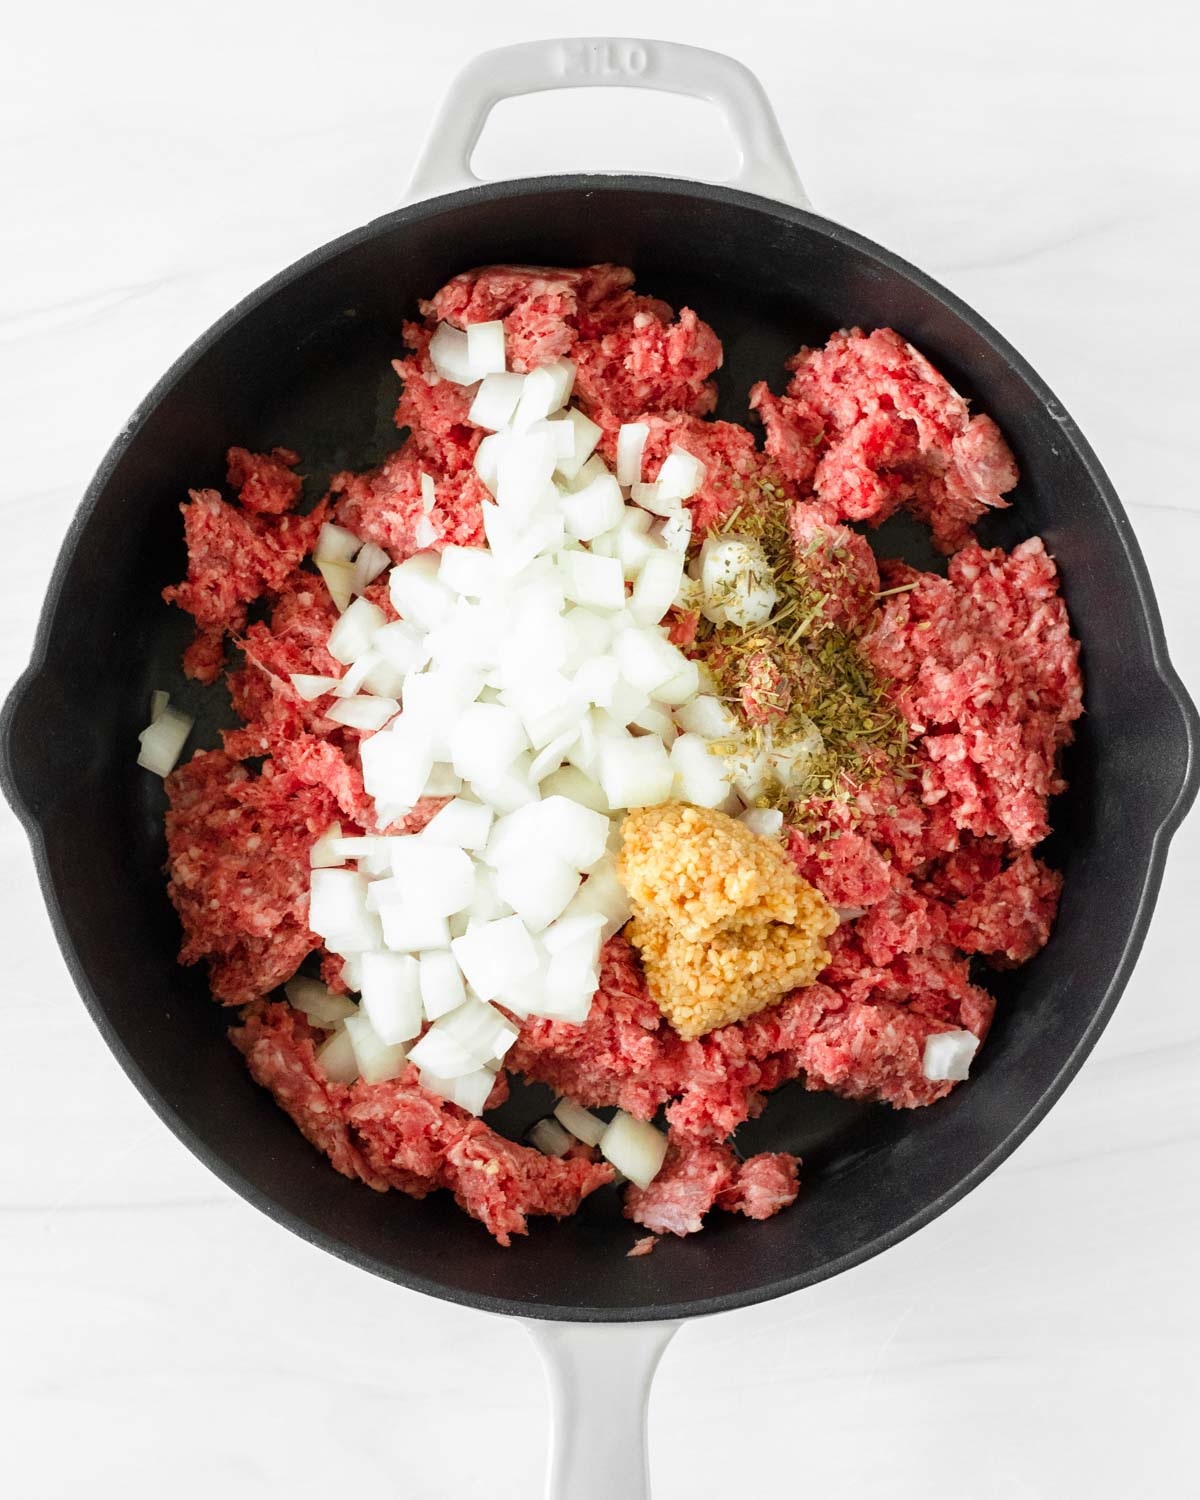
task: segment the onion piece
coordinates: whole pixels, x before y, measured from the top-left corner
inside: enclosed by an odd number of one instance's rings
[[[669,518],[681,511],[682,507],[680,500],[665,496],[657,483],[637,483],[631,486],[631,499],[634,504],[653,515],[663,518]]]
[[[684,556],[681,552],[664,550],[651,553],[646,557],[638,574],[629,604],[630,613],[639,625],[658,625],[672,607],[683,576]]]
[[[602,1154],[622,1174],[643,1189],[649,1186],[661,1168],[667,1151],[668,1137],[647,1121],[638,1120],[619,1109],[598,1143]]]
[[[621,565],[616,559],[601,557],[592,552],[561,552],[558,562],[566,597],[581,605],[606,610],[619,610],[624,607],[626,598]]]
[[[418,478],[422,511],[425,516],[429,516],[433,511],[436,501],[436,487],[435,482],[429,474],[423,471],[419,471]]]
[[[137,765],[165,779],[174,768],[194,724],[192,717],[168,704],[139,736],[140,747],[137,759]]]
[[[744,628],[762,624],[769,618],[778,598],[771,570],[758,539],[728,535],[718,535],[707,538],[700,552],[700,576],[705,595],[702,612],[706,618],[718,625],[728,622]]]
[[[453,595],[438,578],[439,558],[430,552],[420,552],[391,570],[389,588],[392,603],[401,618],[428,632],[443,621],[449,613],[453,603]]]
[[[570,441],[565,450],[560,451],[555,471],[567,482],[575,479],[590,459],[602,434],[602,428],[576,408],[570,408],[560,417],[550,419],[551,425],[569,429]]]
[[[310,867],[314,869],[321,868],[329,868],[343,865],[345,861],[343,856],[335,852],[342,837],[341,823],[335,822],[312,844],[310,851]]]
[[[968,1079],[971,1064],[980,1044],[978,1037],[966,1030],[952,1030],[933,1034],[927,1037],[924,1048],[922,1070],[925,1077],[931,1081],[962,1081]]]
[[[471,1074],[481,1067],[481,1061],[456,1038],[443,1030],[440,1021],[429,1027],[410,1051],[410,1059],[419,1066],[423,1072],[428,1071],[441,1079],[452,1079]]]
[[[740,819],[751,831],[759,836],[773,838],[779,836],[783,829],[784,819],[782,810],[772,808],[750,808],[740,815]]]
[[[482,1115],[487,1100],[495,1085],[495,1075],[487,1069],[481,1069],[453,1078],[442,1078],[423,1068],[420,1075],[420,1084],[430,1092],[444,1098],[476,1116]]]
[[[334,561],[339,562],[350,562],[362,546],[360,539],[352,532],[331,522],[326,522],[321,525],[313,552],[313,560],[317,563]]]
[[[482,850],[487,843],[494,816],[493,808],[469,799],[456,797],[438,811],[418,836],[423,842],[450,846],[472,851]]]
[[[421,837],[400,837],[391,841],[392,866],[397,897],[433,916],[448,916],[465,908],[471,900],[474,889],[474,867],[470,856],[460,847],[439,844]]]
[[[693,526],[693,519],[690,511],[682,510],[666,518],[659,532],[659,539],[668,550],[685,554],[692,540]]]
[[[369,732],[378,731],[399,712],[399,704],[396,699],[365,695],[356,695],[341,699],[327,711],[326,716],[335,723]]]
[[[531,1144],[545,1155],[564,1156],[568,1153],[574,1143],[571,1135],[558,1120],[549,1115],[535,1122],[528,1132],[528,1138]]]
[[[284,986],[286,996],[290,1005],[301,1012],[315,1025],[323,1029],[332,1029],[347,1018],[357,1014],[357,1007],[347,997],[333,992],[322,981],[297,975]]]
[[[347,666],[371,649],[374,635],[388,622],[383,610],[361,596],[349,605],[331,630],[327,643],[327,649],[334,659]]]
[[[641,482],[644,449],[649,436],[649,426],[645,423],[625,423],[618,430],[616,471],[618,482],[625,487]]]
[[[354,574],[353,593],[362,594],[370,584],[391,565],[391,556],[374,542],[365,542],[354,560]]]
[[[151,695],[150,704],[150,723],[154,722],[168,705],[171,697],[166,690],[154,690]]]
[[[479,1066],[501,1061],[517,1038],[518,1028],[496,1008],[469,995],[462,1005],[438,1019],[431,1029],[442,1035],[453,1038],[462,1048],[476,1058]]]
[[[566,404],[571,394],[575,377],[575,365],[569,360],[561,358],[551,363],[537,367],[526,376],[521,398],[514,420],[514,426],[520,430],[548,417]]]
[[[412,900],[402,900],[380,905],[378,914],[381,921],[384,945],[396,953],[415,954],[428,950],[436,950],[448,947],[450,940],[447,917],[423,907]]]
[[[331,1082],[348,1086],[358,1078],[359,1068],[352,1040],[345,1027],[339,1027],[316,1052],[316,1060],[327,1079]]]
[[[469,985],[482,1000],[491,1000],[534,972],[538,965],[538,955],[527,929],[517,915],[484,922],[451,943],[451,949]]]
[[[324,695],[335,692],[342,680],[334,677],[308,674],[290,674],[290,680],[294,689],[303,702],[311,702]]]
[[[511,420],[520,400],[526,377],[516,373],[488,373],[481,383],[470,408],[468,418],[475,425],[495,432],[506,427]]]
[[[481,379],[506,370],[505,330],[502,320],[497,319],[470,325],[466,328],[467,362],[473,379]]]
[[[368,911],[366,904],[367,880],[361,873],[342,869],[316,868],[311,871],[308,922],[310,929],[324,939],[327,947],[339,952],[361,952],[380,947],[382,934],[378,917]]]
[[[657,482],[661,498],[665,501],[684,501],[694,496],[704,481],[706,468],[703,462],[682,448],[675,446],[670,450],[659,471]]]
[[[553,1115],[575,1138],[592,1147],[599,1145],[608,1127],[605,1121],[570,1099],[563,1098],[554,1106]]]
[[[387,1045],[406,1043],[420,1034],[423,1018],[418,959],[410,955],[375,951],[363,953],[360,961],[362,1006],[380,1040]]]
[[[335,606],[341,614],[347,609],[353,596],[356,575],[354,564],[338,560],[324,560],[316,563]]]
[[[345,1031],[350,1039],[359,1074],[365,1083],[372,1084],[388,1081],[399,1076],[407,1065],[407,1049],[401,1044],[387,1045],[375,1031],[367,1015],[361,1014],[346,1018]]]
[[[619,485],[611,474],[606,473],[595,478],[583,488],[562,498],[561,506],[568,534],[578,540],[588,543],[619,526],[624,513],[624,502]]]
[[[478,378],[473,372],[469,355],[468,338],[466,333],[443,321],[438,324],[429,344],[429,356],[436,372],[441,378],[460,385],[470,385]]]
[[[373,668],[383,659],[372,649],[358,658],[337,681],[333,690],[334,696],[343,698],[357,695]]]
[[[498,572],[495,558],[487,549],[480,547],[464,547],[451,545],[442,549],[439,559],[438,580],[457,595],[478,599],[495,587],[498,580]]]
[[[709,741],[696,734],[686,732],[677,738],[670,751],[670,759],[674,772],[673,796],[679,800],[703,807],[718,808],[722,806],[729,794],[730,787],[723,758],[709,753]]]
[[[466,1000],[465,983],[457,963],[451,952],[444,949],[421,953],[418,957],[420,998],[425,1017],[431,1022],[460,1007]]]

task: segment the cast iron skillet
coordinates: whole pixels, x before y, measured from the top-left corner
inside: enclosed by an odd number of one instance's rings
[[[810,1285],[885,1249],[948,1208],[1010,1153],[1063,1091],[1110,1017],[1146,934],[1169,843],[1197,788],[1197,716],[1170,664],[1147,573],[1126,516],[1092,451],[1058,401],[1016,351],[961,301],[889,252],[807,210],[736,188],[654,178],[580,175],[480,185],[409,205],[310,254],[240,303],[175,364],[124,426],[88,490],[58,558],[30,666],[7,701],[1,726],[3,789],[27,827],[54,928],[85,1004],[125,1070],[166,1123],[225,1182],[293,1232],[365,1269],[422,1292],[495,1312],[580,1322],[667,1320],[739,1307]],[[1083,644],[1087,712],[1068,763],[1071,788],[1055,808],[1051,854],[1067,875],[1060,915],[1048,948],[1002,983],[995,1027],[969,1085],[932,1109],[910,1112],[854,1106],[792,1086],[738,1140],[746,1149],[785,1148],[805,1157],[804,1189],[795,1207],[763,1225],[717,1214],[704,1234],[629,1261],[633,1233],[608,1189],[565,1224],[535,1223],[530,1238],[504,1253],[442,1193],[422,1202],[371,1192],[335,1174],[249,1076],[223,1034],[229,1018],[209,1002],[202,972],[177,967],[178,925],[164,892],[161,785],[133,764],[151,688],[164,686],[199,718],[198,744],[213,744],[220,714],[177,669],[188,621],[158,598],[186,569],[178,504],[189,486],[220,485],[226,445],[297,448],[315,496],[336,468],[374,463],[399,442],[390,418],[398,389],[389,365],[417,301],[462,269],[497,260],[572,265],[602,260],[634,266],[643,289],[697,310],[724,339],[720,415],[745,421],[747,388],[762,374],[779,384],[785,356],[847,324],[896,326],[1007,433],[1023,474],[1011,510],[988,517],[983,540],[1007,545],[1038,532],[1059,561],[1074,627]],[[758,83],[730,60],[654,42],[538,43],[482,58],[462,78],[419,176],[444,187],[448,159],[461,175],[487,110],[500,94],[613,81],[711,96],[724,106],[748,159],[742,180],[775,196],[804,200]],[[509,1108],[510,1132],[546,1110],[546,1095],[528,1089]]]

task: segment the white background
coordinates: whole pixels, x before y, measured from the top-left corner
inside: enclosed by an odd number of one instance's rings
[[[52,557],[88,476],[129,411],[178,352],[238,297],[309,248],[395,205],[434,108],[464,57],[491,44],[583,28],[673,37],[735,52],[762,76],[817,207],[910,257],[967,299],[1023,349],[1088,433],[1128,506],[1154,577],[1177,664],[1200,691],[1199,502],[1194,486],[1198,128],[1190,6],[940,3],[611,4],[582,13],[546,4],[108,1],[28,5],[0,38],[0,424],[5,436],[1,509],[9,583],[0,593],[0,674],[5,688],[25,662]],[[152,1117],[91,1029],[56,952],[17,824],[0,813],[0,932],[9,962],[0,997],[0,1463],[15,1496],[252,1497],[349,1493],[526,1497],[538,1492],[546,1408],[536,1356],[517,1327],[402,1292],[305,1247],[222,1188]],[[664,1359],[652,1408],[653,1467],[658,1500],[698,1500],[744,1488],[885,1500],[1054,1500],[1198,1493],[1195,1471],[1200,1024],[1193,953],[1200,882],[1200,818],[1178,836],[1151,937],[1119,1013],[1077,1082],[1030,1141],[965,1203],[886,1257],[798,1297],[685,1328]],[[590,94],[540,99],[502,111],[477,160],[491,172],[641,166],[703,177],[733,160],[704,106]]]

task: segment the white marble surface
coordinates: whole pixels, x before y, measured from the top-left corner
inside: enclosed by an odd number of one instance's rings
[[[347,1492],[525,1497],[538,1491],[545,1401],[534,1353],[516,1327],[399,1291],[308,1249],[220,1186],[152,1117],[90,1027],[55,948],[16,821],[0,813],[0,929],[10,961],[0,1000],[5,1048],[0,1106],[0,1465],[18,1496],[259,1497]],[[1017,1155],[952,1213],[889,1254],[810,1293],[686,1328],[665,1357],[652,1408],[654,1473],[659,1500],[722,1495],[741,1481],[865,1500],[1057,1500],[1195,1493],[1198,1178],[1200,1025],[1190,941],[1200,890],[1200,818],[1178,835],[1151,937],[1118,1015],[1072,1089]],[[68,517],[112,434],[175,353],[241,294],[308,248],[394,204],[446,79],[469,50],[578,28],[560,5],[316,3],[76,2],[22,7],[0,44],[0,395],[6,459],[0,511],[15,572],[0,598],[0,674],[5,688],[25,662],[45,581]],[[1001,6],[764,0],[751,7],[612,2],[585,21],[618,32],[672,36],[735,52],[762,75],[816,204],[930,269],[999,326],[1043,373],[1091,438],[1125,500],[1149,562],[1180,671],[1200,692],[1199,501],[1192,481],[1197,325],[1198,147],[1190,7],[1017,1]],[[479,156],[492,173],[559,166],[659,166],[695,176],[729,155],[716,130],[679,133],[677,105],[575,96],[513,107],[498,119]]]

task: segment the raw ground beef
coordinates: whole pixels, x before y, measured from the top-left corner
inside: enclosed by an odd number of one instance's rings
[[[766,450],[796,485],[812,489],[834,519],[880,522],[903,505],[930,525],[936,544],[951,552],[971,540],[970,527],[987,508],[1006,505],[1003,497],[1018,479],[1016,464],[995,423],[986,415],[969,416],[967,403],[921,354],[891,329],[835,332],[823,349],[802,349],[787,365],[794,373],[783,397],[775,397],[763,381],[752,388],[751,403],[766,427]]]
[[[254,1080],[270,1090],[312,1144],[325,1152],[338,1170],[380,1191],[392,1187],[419,1198],[438,1188],[448,1188],[465,1211],[481,1221],[503,1246],[527,1230],[528,1216],[569,1217],[589,1193],[613,1179],[612,1168],[583,1156],[555,1157],[505,1139],[478,1120],[421,1087],[415,1065],[388,1083],[341,1085],[326,1080],[315,1057],[316,1034],[302,1016],[284,1003],[253,1005],[230,1035],[245,1056]],[[489,1105],[500,1103],[507,1089],[502,1074]]]
[[[541,1082],[589,1107],[618,1106],[645,1120],[664,1110],[670,1137],[665,1167],[647,1189],[627,1188],[625,1213],[649,1231],[629,1253],[648,1254],[661,1234],[694,1233],[713,1208],[765,1219],[796,1199],[798,1160],[781,1152],[739,1160],[730,1137],[784,1081],[908,1109],[940,1100],[955,1085],[924,1078],[922,1052],[930,1034],[959,1027],[986,1037],[995,1003],[972,975],[971,962],[1023,963],[1048,940],[1062,881],[1032,850],[1048,831],[1047,798],[1063,788],[1058,759],[1082,707],[1078,658],[1052,560],[1036,537],[1007,554],[975,545],[969,527],[1016,484],[1016,467],[999,431],[893,330],[845,331],[795,357],[784,396],[758,384],[750,397],[767,433],[762,449],[746,427],[712,420],[721,342],[696,314],[635,293],[632,272],[607,264],[575,270],[500,266],[456,276],[406,325],[396,422],[408,435],[377,469],[336,474],[316,508],[301,516],[297,454],[229,449],[227,478],[237,502],[198,489],[184,508],[189,576],[164,596],[194,614],[197,630],[184,667],[203,682],[219,677],[229,636],[241,654],[226,676],[240,724],[168,778],[168,887],[184,928],[183,963],[207,960],[215,997],[244,1009],[232,1035],[251,1071],[341,1173],[418,1197],[444,1187],[504,1245],[535,1215],[566,1216],[613,1172],[582,1145],[561,1159],[516,1144],[419,1086],[415,1068],[389,1083],[334,1085],[314,1058],[323,1034],[270,993],[314,953],[327,984],[344,991],[342,963],[307,929],[308,846],[336,818],[348,834],[373,825],[358,763],[361,735],[326,718],[332,699],[300,700],[289,674],[338,674],[324,643],[337,614],[320,576],[300,566],[327,514],[400,560],[425,546],[482,544],[482,488],[472,465],[483,432],[469,421],[470,393],[436,377],[427,349],[439,317],[460,326],[503,317],[511,366],[523,371],[563,356],[577,364],[576,398],[602,429],[601,451],[611,460],[622,421],[647,422],[646,475],[651,479],[674,444],[700,457],[707,472],[690,504],[696,536],[738,507],[747,489],[788,507],[791,532],[833,623],[865,632],[864,649],[908,723],[917,775],[886,775],[860,788],[853,802],[812,803],[806,827],[786,830],[790,859],[843,915],[820,979],[745,1021],[684,1042],[649,995],[636,951],[620,934],[605,945],[599,991],[583,1025],[526,1018],[488,1104],[506,1098],[508,1072]],[[877,523],[903,505],[924,520],[951,559],[947,578],[877,561],[855,522]],[[760,680],[750,659],[743,694],[748,707],[787,686]],[[393,832],[417,831],[442,803],[427,798]],[[695,616],[679,615],[671,635],[685,646],[695,637]],[[383,581],[369,595],[392,615]],[[422,495],[421,474],[434,481],[432,505]]]

